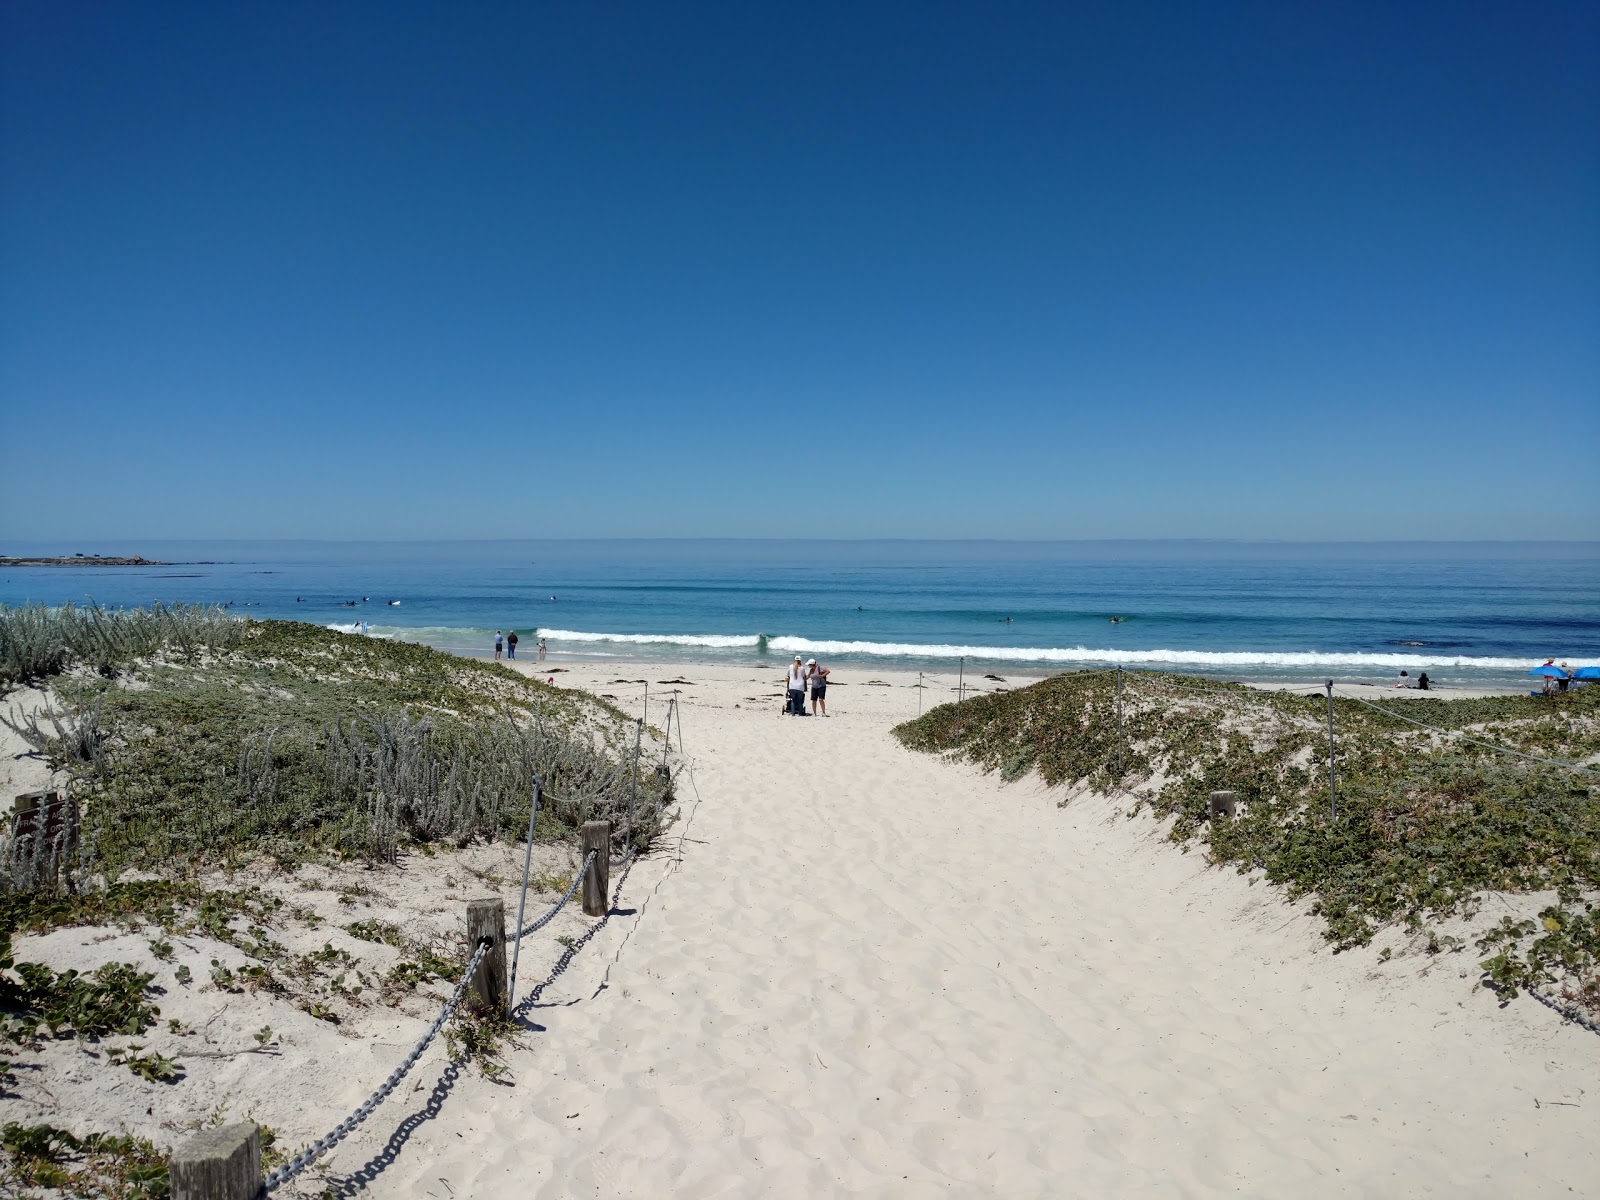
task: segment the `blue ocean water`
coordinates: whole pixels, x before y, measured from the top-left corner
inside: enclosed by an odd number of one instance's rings
[[[1280,544],[1208,542],[847,542],[686,540],[682,541],[520,541],[443,543],[213,542],[63,545],[5,542],[0,554],[137,553],[176,564],[149,568],[0,568],[0,602],[146,604],[153,600],[231,604],[240,614],[296,619],[432,644],[461,654],[489,654],[495,628],[519,630],[525,655],[540,635],[555,656],[756,661],[803,653],[834,661],[941,670],[964,656],[969,665],[1056,668],[1114,663],[1180,669],[1232,678],[1390,680],[1399,669],[1424,670],[1444,682],[1512,682],[1550,655],[1576,666],[1600,662],[1600,543],[1458,543]]]

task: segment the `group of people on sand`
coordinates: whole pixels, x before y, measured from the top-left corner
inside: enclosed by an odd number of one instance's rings
[[[1554,657],[1546,659],[1539,669],[1554,668],[1560,671],[1561,675],[1544,674],[1542,692],[1546,695],[1556,692],[1566,692],[1572,687],[1576,686],[1579,681],[1574,679],[1572,670],[1565,660],[1557,666]]]
[[[787,697],[784,713],[793,716],[818,715],[827,716],[825,697],[829,669],[818,665],[815,659],[803,662],[801,655],[796,655],[786,674]],[[810,714],[806,710],[805,701],[808,688],[812,706]]]
[[[519,639],[518,635],[514,629],[503,632],[497,628],[494,639],[494,660],[501,660],[503,651],[506,659],[514,660]],[[540,638],[537,644],[537,661],[544,661],[546,654],[546,643],[544,638]]]
[[[1414,688],[1420,690],[1432,690],[1432,682],[1426,672],[1422,672],[1413,680],[1405,670],[1401,670],[1397,679],[1392,686],[1396,688]]]

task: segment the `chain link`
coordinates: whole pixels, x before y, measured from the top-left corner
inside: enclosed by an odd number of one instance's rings
[[[1600,1034],[1600,1025],[1584,1016],[1577,1009],[1565,1005],[1546,995],[1536,988],[1530,986],[1525,989],[1541,1003],[1555,1011],[1565,1019],[1573,1022],[1593,1033]]]
[[[267,1177],[262,1190],[270,1193],[297,1176],[317,1158],[335,1147],[383,1102],[414,1065],[459,1006],[474,974],[489,948],[489,941],[482,941],[478,946],[456,986],[453,993],[431,1025],[406,1058],[366,1100],[328,1134],[301,1152]]]
[[[505,939],[508,943],[530,935],[538,931],[558,914],[574,895],[585,875],[594,861],[597,851],[591,851],[574,876],[566,892],[556,904],[543,915],[520,930],[507,935]]]

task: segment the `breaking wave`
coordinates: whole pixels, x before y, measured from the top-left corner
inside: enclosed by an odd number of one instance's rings
[[[1264,651],[1212,651],[1169,649],[1140,650],[1079,647],[1065,648],[902,643],[811,639],[791,636],[627,634],[541,629],[537,632],[558,647],[561,643],[612,643],[821,655],[924,659],[970,659],[1034,663],[1204,666],[1220,668],[1241,667],[1316,668],[1324,667],[1407,668],[1470,668],[1507,671],[1528,669],[1529,660],[1499,657],[1378,652]]]

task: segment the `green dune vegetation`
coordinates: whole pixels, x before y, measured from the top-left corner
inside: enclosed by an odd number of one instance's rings
[[[351,637],[300,622],[243,622],[214,610],[173,608],[140,611],[0,609],[0,649],[15,680],[53,675],[53,708],[7,723],[55,768],[66,771],[83,813],[74,878],[115,877],[126,869],[193,871],[267,853],[288,865],[319,854],[392,862],[404,849],[483,838],[516,838],[526,827],[535,775],[546,787],[537,837],[569,837],[586,819],[612,818],[619,840],[628,836],[627,798],[639,796],[635,845],[646,845],[656,834],[655,800],[665,785],[649,770],[630,781],[633,723],[614,707],[586,693],[560,690],[502,668],[403,643]],[[27,891],[24,864],[14,859],[0,876],[0,890]]]
[[[603,700],[421,646],[346,635],[301,623],[241,620],[217,609],[173,607],[128,611],[0,607],[0,721],[54,772],[76,804],[37,834],[17,836],[0,824],[0,1095],[11,1080],[6,1063],[43,1039],[146,1035],[159,1015],[149,972],[112,962],[86,974],[13,959],[14,935],[65,926],[112,925],[147,931],[158,960],[175,936],[199,935],[234,946],[250,959],[243,971],[215,969],[208,985],[220,992],[264,990],[335,1024],[359,991],[391,1002],[422,984],[459,975],[464,950],[449,941],[406,942],[395,925],[377,919],[347,925],[351,937],[398,948],[401,960],[379,980],[341,949],[292,954],[280,929],[316,927],[317,918],[235,874],[278,876],[310,864],[392,864],[526,835],[535,775],[544,781],[535,840],[569,844],[587,819],[611,819],[617,848],[649,846],[670,818],[671,774],[634,766],[635,723]],[[37,1128],[0,1129],[0,1173],[42,1145],[72,1161],[117,1163],[79,1177],[40,1158],[10,1182],[104,1188],[107,1195],[155,1195],[138,1182],[148,1147],[51,1141]],[[500,1031],[464,1011],[447,1033],[492,1072]],[[181,1079],[181,1063],[135,1050],[110,1057],[111,1065],[163,1083]],[[565,887],[564,877],[539,879],[542,889]]]
[[[1465,939],[1439,935],[1443,918],[1475,916],[1485,893],[1556,893],[1536,918],[1503,918],[1474,936],[1488,982],[1508,1000],[1530,985],[1591,1016],[1600,1015],[1600,761],[1600,688],[1540,699],[1523,696],[1462,700],[1408,698],[1373,707],[1335,699],[1337,812],[1332,811],[1327,774],[1326,699],[1143,671],[1123,675],[1121,735],[1114,673],[1082,672],[937,708],[894,731],[912,749],[964,759],[1012,780],[1036,771],[1048,785],[1121,792],[1155,817],[1171,819],[1171,839],[1285,887],[1291,897],[1312,896],[1329,938],[1340,950],[1369,942],[1380,928],[1399,922],[1424,938],[1428,953],[1466,950]],[[1210,792],[1232,790],[1240,803],[1234,819],[1208,819]],[[1465,741],[1466,737],[1539,757],[1589,765],[1587,774],[1516,757]],[[1435,734],[1393,713],[1453,732]]]

